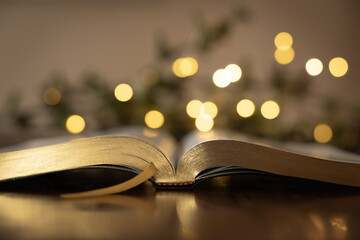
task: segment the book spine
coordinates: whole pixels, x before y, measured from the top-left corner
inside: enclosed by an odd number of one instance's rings
[[[195,185],[196,182],[194,181],[190,181],[192,182],[180,182],[162,183],[157,183],[155,184],[156,188],[161,189],[192,189]]]

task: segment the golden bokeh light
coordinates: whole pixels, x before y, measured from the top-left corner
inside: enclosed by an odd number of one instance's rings
[[[224,88],[228,86],[231,82],[232,77],[231,76],[229,72],[224,69],[218,69],[213,75],[213,81],[216,86],[220,88]]]
[[[306,62],[306,63],[305,67],[308,74],[312,76],[316,76],[320,74],[321,73],[323,69],[323,65],[321,61],[321,60],[314,58],[311,59]]]
[[[164,117],[162,113],[156,110],[150,110],[145,116],[145,124],[150,128],[156,129],[161,127],[164,123]]]
[[[158,130],[152,129],[145,127],[143,129],[143,135],[146,137],[150,138],[154,138],[158,136],[159,134]]]
[[[46,104],[51,105],[55,105],[59,103],[61,99],[61,94],[59,90],[55,88],[49,88],[45,90],[43,94],[43,99]]]
[[[216,117],[218,112],[218,108],[217,108],[216,104],[210,101],[203,103],[200,110],[201,114],[205,114],[210,116],[210,117],[214,118]]]
[[[337,58],[333,58],[329,63],[329,69],[331,73],[334,77],[341,77],[345,75],[347,73],[348,69],[348,64],[346,60],[340,57],[335,57]]]
[[[66,127],[67,131],[73,134],[77,134],[82,132],[85,128],[85,121],[81,116],[77,115],[71,115],[71,116],[67,118],[66,123]]]
[[[192,118],[196,118],[201,114],[200,112],[202,105],[203,105],[201,101],[197,100],[192,100],[187,104],[186,109],[186,111],[188,115]]]
[[[187,57],[182,60],[180,64],[180,68],[184,75],[188,76],[192,76],[193,75],[197,72],[198,68],[198,64],[196,60],[195,59],[191,57]]]
[[[133,95],[133,91],[131,87],[127,84],[120,84],[115,88],[114,93],[114,94],[117,99],[118,100],[122,102],[126,102],[130,100],[131,99]]]
[[[186,77],[186,74],[185,76],[180,67],[180,65],[181,63],[183,58],[179,58],[175,60],[172,66],[173,73],[178,77],[182,78]]]
[[[244,100],[239,101],[236,108],[238,114],[242,117],[246,118],[252,116],[255,111],[255,105],[251,100],[247,99],[242,99]]]
[[[155,69],[151,68],[148,68],[144,70],[141,75],[141,79],[144,84],[148,86],[152,86],[153,85],[157,82],[158,82],[159,78],[159,74],[158,73]]]
[[[193,58],[191,57],[187,57],[185,58],[178,58],[178,59],[174,61],[172,68],[173,72],[177,77],[181,77],[182,78],[194,75],[198,70],[198,65],[197,61]]]
[[[271,119],[270,120],[275,118],[279,115],[280,111],[280,107],[279,106],[275,101],[270,100],[265,102],[264,102],[261,107],[261,114],[262,114],[264,118],[269,119]]]
[[[329,125],[325,124],[318,124],[314,129],[313,134],[315,141],[321,143],[325,143],[329,142],[332,138],[333,134],[332,130]]]
[[[288,64],[293,60],[295,56],[295,52],[293,48],[291,46],[290,48],[284,49],[285,50],[278,48],[275,50],[274,57],[275,59],[278,63],[283,65]]]
[[[234,64],[230,64],[226,66],[225,69],[230,75],[231,77],[231,82],[236,82],[240,79],[242,75],[242,71],[240,67],[238,65]]]
[[[289,49],[292,45],[293,43],[293,39],[291,35],[289,33],[285,32],[279,32],[281,33],[277,34],[274,40],[275,45],[278,49],[283,50]]]
[[[206,132],[210,131],[213,128],[214,122],[212,117],[206,114],[201,114],[200,116],[196,118],[195,125],[198,130],[202,132]]]

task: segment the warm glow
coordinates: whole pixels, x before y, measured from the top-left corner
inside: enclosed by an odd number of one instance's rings
[[[201,114],[205,114],[211,116],[209,117],[215,118],[218,112],[217,105],[216,107],[215,103],[209,101],[207,102],[206,102],[202,105],[200,111],[201,109]]]
[[[187,104],[186,109],[186,111],[189,116],[193,118],[197,118],[201,113],[200,114],[200,110],[202,106],[203,105],[201,101],[197,100],[192,100]]]
[[[66,121],[66,125],[67,131],[73,134],[77,134],[80,133],[84,130],[85,126],[85,121],[81,116],[77,115],[73,115],[69,117],[68,118]]]
[[[326,143],[330,141],[332,137],[333,133],[331,127],[326,124],[318,124],[314,129],[313,133],[315,141],[319,142],[320,143]]]
[[[206,132],[210,131],[213,128],[214,122],[210,115],[204,114],[202,114],[196,119],[195,123],[196,127],[199,131]]]
[[[162,113],[158,111],[154,110],[150,110],[145,116],[145,122],[147,126],[154,129],[159,128],[164,124],[164,117]]]
[[[185,57],[187,58],[179,58],[174,62],[172,67],[173,71],[173,72],[177,77],[181,77],[182,78],[194,75],[197,72],[198,68],[198,64],[196,60],[194,58],[190,57]]]
[[[238,65],[234,64],[230,64],[224,69],[230,74],[231,78],[231,82],[236,82],[240,79],[242,75],[242,71],[240,67]]]
[[[347,73],[348,69],[348,64],[346,60],[340,57],[336,57],[331,60],[329,64],[329,69],[331,73],[334,77],[341,77],[345,75]]]
[[[237,105],[237,113],[242,117],[246,118],[252,116],[255,110],[255,106],[254,104],[251,100],[247,99],[242,99],[244,100],[239,101]]]
[[[220,88],[224,88],[228,86],[231,82],[232,77],[231,76],[229,72],[224,69],[218,69],[213,75],[213,81],[216,86]]]
[[[158,130],[151,129],[146,127],[144,127],[143,131],[143,135],[146,137],[150,138],[154,138],[158,136],[159,134]]]
[[[182,77],[180,78],[186,77],[186,75],[184,75],[180,68],[180,64],[182,60],[182,58],[179,58],[175,60],[172,66],[173,73],[178,77]]]
[[[195,59],[191,57],[186,57],[188,58],[184,58],[182,62],[181,60],[180,67],[181,71],[185,74],[183,75],[189,76],[193,75],[197,72],[198,68],[198,64],[196,60]]]
[[[157,71],[152,68],[148,68],[143,71],[141,75],[141,79],[144,84],[148,86],[151,86],[155,84],[159,79],[159,75]]]
[[[319,75],[322,71],[323,70],[323,66],[322,62],[319,59],[313,58],[306,62],[306,67],[305,65],[306,70],[311,76],[315,76]]]
[[[131,87],[127,84],[120,84],[115,88],[114,93],[114,94],[118,101],[124,102],[128,101],[132,98],[133,94],[133,91]]]
[[[292,37],[289,33],[285,32],[280,32],[282,33],[277,34],[274,41],[275,45],[278,49],[284,50],[288,49],[292,46],[293,42],[293,38]]]
[[[46,104],[51,105],[55,105],[59,103],[61,99],[61,94],[59,90],[55,88],[49,88],[45,90],[43,94],[43,99]]]
[[[272,101],[270,100],[263,103],[261,107],[261,112],[264,118],[268,119],[272,119],[276,118],[279,114],[280,112],[280,108],[278,104],[274,101]]]
[[[292,49],[291,47],[284,50],[279,48],[275,50],[274,56],[275,60],[280,64],[284,64],[283,65],[290,63],[293,60],[295,56],[295,52],[293,48]]]

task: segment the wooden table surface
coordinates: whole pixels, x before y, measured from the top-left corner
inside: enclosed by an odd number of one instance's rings
[[[219,177],[202,182],[194,190],[172,191],[165,191],[157,190],[148,183],[122,194],[85,199],[69,200],[62,200],[56,194],[44,192],[38,193],[32,190],[18,191],[0,189],[0,239],[360,239],[360,190],[324,184],[308,183],[299,185],[296,181],[285,184],[280,183],[288,180],[280,180],[249,179],[239,176]]]

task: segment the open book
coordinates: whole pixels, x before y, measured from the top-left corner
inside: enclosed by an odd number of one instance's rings
[[[4,181],[38,175],[83,168],[109,168],[123,170],[136,173],[140,173],[151,162],[157,170],[150,180],[158,187],[165,187],[192,186],[198,181],[216,176],[238,173],[255,174],[273,174],[315,180],[344,185],[360,187],[360,157],[354,154],[342,152],[331,147],[322,146],[294,145],[270,142],[260,142],[256,139],[250,139],[243,136],[229,133],[212,133],[205,136],[195,132],[185,138],[180,147],[176,147],[174,139],[153,131],[153,136],[147,134],[147,140],[138,137],[128,136],[110,135],[91,137],[74,140],[59,144],[17,151],[8,152],[0,154],[0,181]]]

